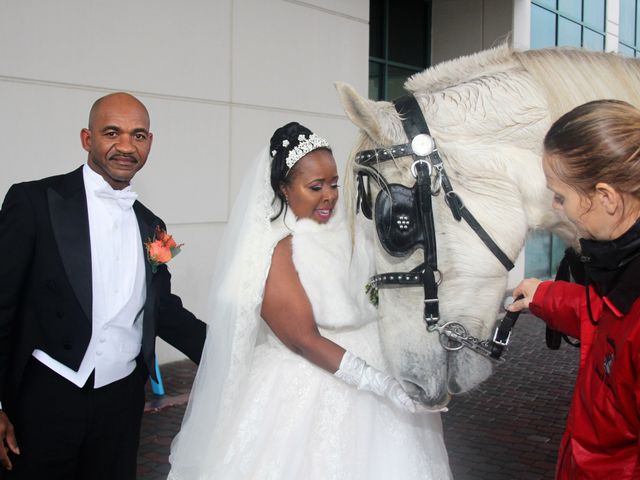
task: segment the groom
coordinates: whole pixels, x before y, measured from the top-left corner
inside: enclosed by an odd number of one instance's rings
[[[128,184],[145,163],[152,143],[148,111],[138,99],[126,93],[115,93],[98,99],[90,110],[88,128],[81,129],[81,144],[88,153],[87,163],[69,174],[13,185],[7,193],[0,214],[0,326],[0,461],[11,479],[134,480],[136,473],[136,459],[147,375],[154,375],[155,339],[157,334],[199,363],[206,333],[205,325],[182,306],[181,300],[170,292],[170,275],[164,261],[152,266],[144,243],[165,231],[165,223],[139,202]]]

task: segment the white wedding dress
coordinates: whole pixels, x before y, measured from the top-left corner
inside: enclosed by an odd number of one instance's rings
[[[225,358],[219,358],[222,375],[205,359],[199,370],[189,408],[181,431],[172,447],[170,480],[354,480],[399,479],[443,480],[451,477],[439,413],[412,414],[402,411],[385,399],[369,392],[360,391],[287,349],[262,320],[246,322],[243,318],[219,331],[233,344]],[[322,226],[311,220],[294,221],[289,214],[284,221],[278,220],[268,227],[268,256],[279,239],[291,234],[294,264],[313,309],[314,317],[323,335],[381,370],[387,370],[381,347],[374,309],[369,303],[364,290],[369,262],[364,238],[357,234],[354,246],[347,223],[339,216]],[[246,298],[251,317],[259,310],[260,298],[247,292],[236,299]],[[249,277],[264,287],[265,267],[268,272],[269,258],[265,265],[256,266],[257,274]],[[207,342],[213,341],[216,323],[212,322]],[[218,395],[212,390],[210,382],[222,389]],[[205,354],[215,348],[212,343],[205,348]],[[203,378],[204,371],[210,371],[210,377]]]

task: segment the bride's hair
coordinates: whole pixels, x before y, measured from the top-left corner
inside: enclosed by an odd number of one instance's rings
[[[287,207],[286,199],[280,186],[288,184],[295,175],[296,163],[291,166],[287,165],[287,159],[292,151],[296,150],[302,142],[304,148],[297,156],[296,161],[304,155],[320,148],[325,149],[331,152],[331,148],[327,144],[326,140],[315,136],[311,130],[304,126],[296,122],[290,122],[274,131],[270,141],[270,149],[272,161],[270,174],[271,184],[275,196],[273,202],[279,202],[276,213],[271,220],[277,219]],[[305,138],[301,140],[301,135]]]

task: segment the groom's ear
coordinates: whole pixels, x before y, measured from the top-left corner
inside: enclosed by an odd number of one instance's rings
[[[91,135],[92,133],[90,129],[86,128],[82,128],[80,133],[80,137],[82,146],[85,151],[90,152],[91,150]]]

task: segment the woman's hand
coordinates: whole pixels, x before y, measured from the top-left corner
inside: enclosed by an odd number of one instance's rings
[[[522,295],[524,298],[515,301],[507,307],[507,310],[512,311],[520,311],[528,307],[534,296],[538,286],[542,281],[536,278],[528,278],[521,281],[519,285],[514,288],[512,295],[515,299]]]

